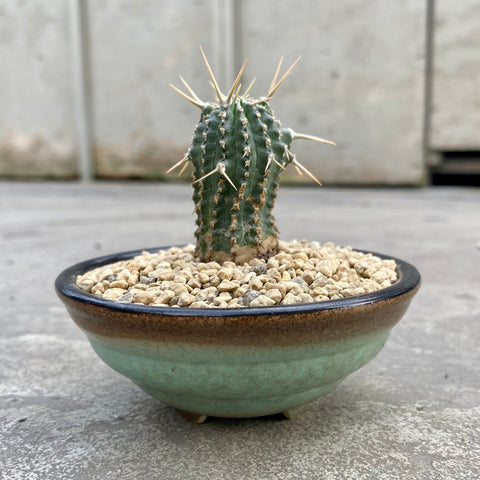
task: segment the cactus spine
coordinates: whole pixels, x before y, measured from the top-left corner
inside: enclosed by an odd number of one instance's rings
[[[291,66],[279,81],[277,81],[283,58],[280,62],[266,97],[256,100],[248,97],[248,90],[241,96],[239,83],[246,61],[226,97],[221,92],[202,49],[203,56],[212,81],[212,85],[217,95],[218,103],[203,103],[184,80],[180,77],[188,91],[189,96],[171,85],[182,96],[202,110],[199,122],[195,129],[192,144],[183,159],[172,167],[167,173],[180,166],[193,165],[192,181],[194,188],[193,198],[197,217],[196,223],[197,255],[204,261],[214,260],[218,261],[231,260],[242,263],[256,257],[269,257],[278,251],[278,232],[272,212],[279,183],[279,174],[292,163],[300,174],[304,173],[320,183],[305,167],[300,164],[289,148],[293,140],[302,138],[325,143],[333,143],[316,137],[299,134],[288,128],[283,128],[272,112],[268,102],[299,60]]]

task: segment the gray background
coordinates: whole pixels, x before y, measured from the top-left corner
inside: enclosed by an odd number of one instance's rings
[[[288,0],[179,0],[174,2],[165,0],[71,0],[31,1],[4,0],[0,6],[0,177],[68,177],[97,175],[112,178],[162,178],[167,166],[179,160],[188,147],[199,112],[168,87],[168,81],[180,85],[178,74],[182,74],[204,100],[214,99],[198,47],[203,45],[223,89],[227,91],[245,57],[250,59],[244,76],[244,86],[254,77],[258,78],[252,92],[258,97],[265,93],[281,54],[286,55],[285,68],[300,55],[304,57],[271,102],[278,117],[287,127],[337,141],[337,148],[302,142],[294,144],[299,159],[326,183],[393,184],[423,184],[427,179],[429,165],[441,163],[443,151],[480,150],[480,77],[480,4],[474,0],[406,0],[401,2],[304,0],[294,7]],[[293,169],[284,178],[293,181],[307,181],[298,178]]]

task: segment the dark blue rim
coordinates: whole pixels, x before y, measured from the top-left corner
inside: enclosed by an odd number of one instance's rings
[[[255,315],[272,315],[302,313],[307,313],[317,311],[356,307],[371,304],[402,295],[417,288],[421,280],[420,274],[416,268],[405,261],[381,254],[359,250],[355,250],[365,253],[370,253],[383,259],[393,259],[397,265],[398,280],[394,285],[371,293],[341,299],[292,305],[278,305],[266,307],[222,308],[194,308],[182,307],[174,308],[123,303],[119,303],[87,293],[75,285],[76,277],[92,269],[123,260],[129,259],[146,251],[152,253],[171,247],[167,246],[112,254],[87,260],[74,265],[61,272],[54,283],[57,293],[76,301],[120,312],[151,314],[174,316],[205,317]]]

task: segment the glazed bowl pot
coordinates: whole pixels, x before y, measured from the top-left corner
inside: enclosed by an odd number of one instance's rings
[[[396,258],[398,279],[394,285],[376,292],[337,300],[293,305],[251,308],[207,309],[160,307],[115,302],[84,292],[75,285],[76,277],[91,269],[139,255],[143,250],[100,257],[72,266],[61,273],[56,280],[56,290],[72,318],[87,336],[94,350],[106,364],[129,378],[145,391],[169,405],[196,415],[227,417],[251,417],[286,412],[314,400],[332,390],[348,375],[361,367],[377,355],[385,343],[392,327],[401,319],[420,284],[420,275],[412,265]],[[380,258],[393,258],[377,254]]]

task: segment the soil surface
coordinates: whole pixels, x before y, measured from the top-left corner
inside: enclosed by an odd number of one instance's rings
[[[267,260],[255,259],[242,265],[227,261],[222,264],[215,262],[204,263],[195,258],[195,248],[192,243],[182,248],[176,247],[154,253],[145,252],[131,259],[111,264],[92,270],[77,278],[77,286],[85,291],[116,302],[175,307],[210,308],[214,307],[227,308],[253,307],[295,304],[339,299],[373,292],[392,285],[397,279],[395,261],[381,259],[369,253],[358,252],[349,247],[338,247],[331,243],[323,245],[296,240],[289,242],[280,242],[280,252]]]

